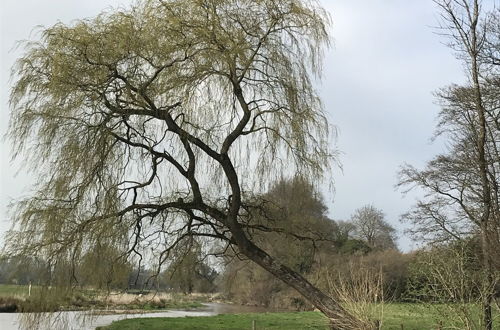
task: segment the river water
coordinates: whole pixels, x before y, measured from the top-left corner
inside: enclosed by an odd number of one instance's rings
[[[6,330],[33,329],[42,330],[93,330],[99,326],[109,325],[111,322],[128,318],[171,317],[202,316],[211,316],[219,314],[249,313],[252,312],[265,312],[270,310],[264,308],[213,303],[206,303],[204,307],[194,310],[172,310],[150,313],[111,314],[83,312],[67,312],[49,313],[37,314],[42,317],[37,318],[38,324],[30,323],[29,327],[23,327],[23,320],[31,319],[32,314],[8,313],[0,313],[0,330]]]

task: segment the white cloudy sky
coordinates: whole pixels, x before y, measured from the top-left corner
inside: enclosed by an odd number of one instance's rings
[[[344,169],[335,173],[335,196],[328,195],[326,199],[333,219],[348,219],[353,210],[365,204],[371,204],[385,211],[388,221],[400,230],[399,242],[402,249],[407,250],[416,247],[402,233],[403,226],[399,222],[399,215],[407,210],[414,201],[414,195],[404,197],[394,189],[398,167],[405,162],[421,166],[440,149],[440,145],[430,143],[438,109],[434,102],[432,92],[448,84],[465,80],[460,64],[443,44],[443,38],[435,34],[433,27],[437,25],[437,12],[432,0],[322,0],[323,5],[332,13],[335,45],[326,55],[324,78],[320,91],[332,123],[338,128],[337,148],[342,151],[341,160]],[[0,5],[1,42],[0,63],[0,136],[5,134],[9,116],[8,101],[10,67],[21,52],[14,48],[16,41],[33,38],[33,28],[38,25],[48,26],[60,21],[68,23],[75,19],[94,16],[103,9],[115,6],[127,6],[132,0],[1,0]],[[8,143],[0,141],[0,234],[10,227],[6,208],[10,200],[28,192],[30,182],[36,180],[20,173],[16,177],[17,165],[11,164]]]

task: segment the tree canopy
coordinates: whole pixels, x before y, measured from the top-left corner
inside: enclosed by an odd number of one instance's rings
[[[396,230],[385,220],[385,216],[382,210],[380,210],[371,205],[366,205],[357,209],[356,209],[351,217],[351,222],[354,228],[354,236],[366,242],[371,249],[395,249],[396,245],[394,235]]]
[[[41,243],[48,248],[70,246],[82,239],[94,239],[98,236],[115,236],[117,226],[123,234],[146,218],[155,218],[152,230],[161,229],[161,225],[184,216],[190,219],[214,215],[227,210],[229,194],[237,201],[233,216],[241,215],[240,200],[256,183],[270,182],[273,173],[291,172],[290,167],[308,174],[318,175],[328,168],[327,124],[321,109],[321,104],[311,85],[310,72],[319,73],[321,49],[328,43],[326,12],[307,1],[215,1],[143,1],[131,9],[104,13],[93,19],[79,21],[69,26],[59,24],[41,31],[41,40],[26,44],[26,53],[18,62],[14,72],[15,83],[11,97],[12,111],[9,134],[17,156],[24,155],[27,165],[39,175],[33,196],[21,202],[14,214],[19,229],[32,235],[16,237],[26,247]],[[209,222],[207,232],[221,231]],[[199,218],[192,231],[202,227]]]

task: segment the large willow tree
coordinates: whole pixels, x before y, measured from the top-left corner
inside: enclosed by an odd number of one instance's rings
[[[22,157],[38,177],[33,196],[19,202],[13,212],[14,226],[10,236],[10,247],[24,254],[38,253],[46,256],[70,255],[75,260],[98,241],[125,246],[129,254],[153,249],[159,265],[168,260],[172,248],[189,237],[200,236],[212,241],[222,241],[296,289],[327,316],[337,328],[345,328],[352,319],[335,300],[324,294],[301,276],[272,257],[252,242],[251,233],[256,230],[274,230],[270,224],[256,223],[248,210],[260,202],[250,193],[280,176],[295,172],[319,180],[332,161],[328,146],[328,125],[311,80],[320,74],[323,48],[328,45],[328,14],[312,0],[145,0],[130,9],[110,11],[90,20],[81,20],[69,25],[59,24],[43,30],[40,40],[27,44],[26,51],[15,67],[11,103],[12,110],[9,135],[16,157]]]

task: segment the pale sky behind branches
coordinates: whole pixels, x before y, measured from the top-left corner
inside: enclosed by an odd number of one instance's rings
[[[321,0],[322,5],[332,14],[334,44],[325,57],[323,79],[319,90],[330,120],[338,131],[335,148],[340,152],[340,159],[343,169],[335,168],[335,194],[330,193],[325,186],[325,201],[334,220],[347,220],[356,208],[369,204],[383,210],[389,223],[398,229],[398,244],[404,252],[418,247],[403,233],[405,225],[400,223],[399,216],[410,208],[418,194],[414,193],[404,196],[395,189],[398,167],[406,163],[420,167],[444,148],[442,143],[431,141],[439,109],[432,94],[436,90],[452,83],[461,83],[465,80],[462,65],[444,44],[447,39],[436,34],[439,15],[435,4],[430,0]],[[37,38],[35,26],[50,26],[58,22],[69,23],[75,19],[93,17],[104,9],[132,4],[131,0],[0,0],[0,46],[0,136],[5,135],[9,116],[8,102],[10,69],[15,61],[22,53],[22,49],[15,49],[16,41]],[[0,232],[1,236],[10,226],[7,209],[8,202],[30,192],[29,187],[37,178],[18,171],[19,165],[11,162],[10,148],[6,140],[0,142]]]

